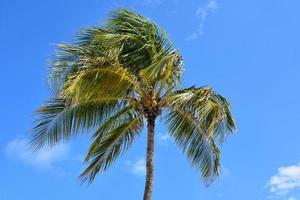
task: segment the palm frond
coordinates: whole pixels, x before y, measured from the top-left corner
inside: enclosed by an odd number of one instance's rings
[[[234,132],[236,128],[232,115],[230,111],[230,105],[228,101],[222,96],[218,94],[209,87],[201,87],[199,88],[193,87],[185,89],[176,91],[173,94],[166,97],[170,107],[173,108],[179,108],[183,110],[192,114],[195,119],[197,119],[202,128],[208,136],[214,138],[219,138],[222,142],[230,132]]]
[[[166,89],[176,86],[177,85],[181,82],[183,69],[183,65],[182,58],[177,51],[173,51],[168,55],[166,55],[160,56],[154,60],[150,66],[142,70],[141,69],[140,75],[144,82],[148,84],[148,85],[152,85],[154,83],[159,83],[161,89],[159,90]]]
[[[108,97],[125,97],[130,94],[135,87],[138,91],[139,85],[135,76],[129,72],[125,68],[119,67],[110,67],[108,68],[95,68],[90,70],[86,70],[78,73],[70,77],[69,78],[65,85],[65,87],[62,95],[65,97],[71,97],[76,102],[86,99],[91,99],[101,97],[103,96]]]
[[[235,130],[235,125],[229,109],[229,103],[225,98],[218,94],[208,87],[197,88],[192,86],[191,88],[179,90],[166,97],[170,111],[166,116],[167,120],[166,120],[169,131],[177,143],[187,155],[193,166],[199,169],[204,180],[208,182],[219,175],[220,152],[214,140],[218,138],[220,142],[223,142],[227,135],[231,132]]]
[[[48,146],[52,146],[62,141],[68,140],[72,135],[80,133],[89,130],[98,126],[102,121],[109,117],[115,112],[116,112],[126,105],[126,101],[125,103],[124,100],[114,99],[95,99],[92,101],[86,101],[75,105],[75,104],[72,105],[67,101],[63,99],[51,99],[45,103],[45,105],[38,109],[37,112],[38,117],[35,122],[35,125],[31,133],[31,147],[35,150],[40,148],[46,145]]]
[[[137,13],[126,10],[119,10],[113,14],[110,20],[107,25],[108,29],[114,32],[124,34],[129,36],[126,42],[122,43],[123,52],[122,54],[122,58],[125,64],[124,65],[138,66],[140,70],[146,70],[142,74],[145,80],[148,75],[152,77],[151,81],[155,80],[154,76],[155,77],[162,76],[166,70],[167,65],[175,65],[179,66],[179,57],[175,58],[176,51],[174,51],[172,44],[168,38],[165,32],[158,25]],[[148,82],[150,78],[148,77]]]
[[[113,115],[101,124],[99,128],[94,132],[93,136],[94,140],[90,147],[90,149],[93,149],[94,146],[98,144],[99,141],[113,129],[117,127],[126,120],[131,117],[132,119],[134,115],[135,116],[138,116],[138,113],[133,106],[129,106],[125,107]]]
[[[143,126],[143,120],[141,116],[137,116],[127,115],[127,117],[122,119],[121,122],[118,122],[118,125],[112,128],[104,135],[100,139],[98,138],[95,139],[90,148],[86,157],[85,161],[89,163],[88,167],[84,171],[80,176],[82,182],[88,181],[90,183],[93,181],[98,173],[107,170],[110,165],[119,157],[121,153],[128,149],[128,148],[141,130]]]
[[[168,129],[172,137],[174,137],[175,141],[182,150],[186,154],[188,158],[191,162],[193,166],[200,170],[202,178],[207,182],[218,176],[219,172],[219,151],[216,145],[214,145],[213,139],[209,138],[205,133],[205,132],[200,126],[198,121],[189,113],[178,108],[169,112],[166,117],[166,121]]]
[[[76,38],[74,45],[59,45],[58,51],[51,68],[49,79],[52,86],[60,86],[65,82],[67,77],[75,75],[86,68],[95,67],[101,68],[106,67],[112,67],[119,65],[138,76],[140,76],[143,81],[151,84],[155,81],[161,81],[160,88],[164,88],[166,84],[171,85],[176,83],[181,80],[182,70],[182,59],[177,50],[174,50],[166,34],[158,25],[137,13],[126,10],[119,10],[114,12],[111,18],[105,26],[101,27],[94,27],[83,29]],[[55,90],[62,91],[61,87]]]
[[[58,47],[55,59],[53,61],[50,67],[49,80],[50,85],[54,90],[59,91],[55,93],[57,94],[63,89],[62,87],[69,77],[76,75],[82,71],[86,71],[90,69],[98,68],[119,67],[120,65],[118,58],[120,50],[116,49],[104,49],[103,47],[96,45],[81,46],[61,44]]]

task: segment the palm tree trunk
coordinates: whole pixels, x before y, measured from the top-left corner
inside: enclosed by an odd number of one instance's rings
[[[153,187],[154,169],[154,135],[155,121],[155,117],[148,117],[147,120],[147,132],[148,130],[147,137],[147,147],[146,166],[146,180],[145,185],[144,196],[143,200],[151,200],[152,198]]]

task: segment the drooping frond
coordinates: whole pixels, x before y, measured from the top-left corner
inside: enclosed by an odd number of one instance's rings
[[[79,133],[87,131],[100,125],[102,121],[107,119],[109,117],[115,112],[119,110],[126,105],[126,100],[112,99],[103,98],[101,99],[95,99],[90,101],[86,101],[78,104],[71,104],[67,101],[62,99],[52,99],[46,102],[46,104],[37,110],[38,117],[35,122],[35,125],[33,129],[31,134],[32,140],[31,142],[33,149],[38,149],[46,145],[48,146],[52,146],[62,141],[67,140],[73,135]]]
[[[128,107],[125,107],[119,111],[102,123],[101,124],[99,128],[94,132],[93,136],[94,140],[91,146],[91,148],[97,144],[109,131],[115,128],[121,124],[124,120],[125,119],[132,116],[138,115],[137,111],[131,106],[126,106]]]
[[[170,108],[179,108],[183,110],[192,114],[195,119],[197,119],[201,126],[205,131],[205,134],[212,138],[218,138],[222,142],[226,137],[230,133],[235,131],[235,124],[232,115],[230,111],[230,105],[228,101],[222,96],[213,91],[211,87],[202,87],[198,88],[193,87],[185,89],[176,91],[173,94],[166,97],[169,104]]]
[[[230,132],[235,131],[235,125],[230,112],[228,100],[216,93],[209,87],[197,88],[192,87],[187,89],[177,91],[167,97],[168,105],[170,110],[166,117],[166,120],[169,131],[177,143],[187,155],[187,156],[191,161],[193,166],[199,169],[204,180],[209,181],[211,180],[219,174],[219,165],[220,159],[219,150],[214,141],[217,139],[222,142]]]
[[[88,162],[88,166],[80,176],[82,182],[88,181],[90,183],[94,180],[95,176],[100,172],[107,170],[110,165],[118,158],[121,153],[128,149],[130,145],[141,130],[143,126],[143,118],[138,114],[134,112],[125,112],[117,114],[119,116],[114,116],[110,119],[98,129],[94,135],[96,136],[94,141],[91,145],[87,154],[85,161]]]
[[[199,125],[197,120],[195,120],[191,114],[179,109],[177,109],[170,112],[167,116],[167,125],[170,133],[174,138],[179,147],[186,153],[188,158],[192,163],[192,165],[201,171],[201,175],[205,181],[209,181],[214,177],[218,176],[219,170],[219,151],[217,147],[212,145],[213,140],[206,136],[203,130]]]

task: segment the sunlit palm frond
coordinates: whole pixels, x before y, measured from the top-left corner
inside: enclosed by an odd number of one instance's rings
[[[134,75],[128,72],[125,68],[119,67],[110,67],[106,68],[97,68],[85,70],[78,73],[70,77],[69,78],[65,85],[65,87],[62,95],[66,97],[71,97],[75,102],[84,100],[85,99],[91,99],[105,96],[106,97],[125,97],[131,93],[135,88],[138,92],[139,85]]]
[[[62,86],[67,80],[70,76],[74,76],[83,71],[91,69],[98,68],[119,67],[120,65],[118,60],[119,54],[119,49],[107,49],[109,50],[104,49],[100,46],[94,45],[81,46],[61,44],[58,47],[55,59],[53,61],[50,67],[49,79],[50,85],[54,90],[59,91],[56,94],[63,90]]]

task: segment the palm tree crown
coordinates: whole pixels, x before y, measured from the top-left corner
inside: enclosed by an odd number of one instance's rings
[[[183,72],[183,60],[178,50],[173,47],[165,32],[153,22],[134,12],[126,10],[116,10],[104,26],[87,28],[79,33],[72,45],[60,44],[50,69],[49,78],[50,85],[53,92],[53,97],[37,110],[38,116],[33,129],[31,144],[34,149],[40,149],[46,145],[51,147],[60,142],[67,140],[74,135],[93,131],[92,136],[93,140],[88,150],[85,161],[88,165],[80,176],[82,181],[92,182],[97,174],[106,170],[131,144],[144,128],[144,123],[147,122],[148,132],[147,163],[147,178],[146,185],[153,181],[153,140],[155,120],[157,116],[163,115],[170,134],[196,169],[200,170],[201,175],[206,182],[218,176],[220,163],[220,152],[217,144],[222,143],[228,134],[234,131],[235,125],[230,110],[228,101],[209,87],[192,87],[183,89],[180,84]],[[151,199],[152,183],[149,187],[150,196],[143,199]]]

